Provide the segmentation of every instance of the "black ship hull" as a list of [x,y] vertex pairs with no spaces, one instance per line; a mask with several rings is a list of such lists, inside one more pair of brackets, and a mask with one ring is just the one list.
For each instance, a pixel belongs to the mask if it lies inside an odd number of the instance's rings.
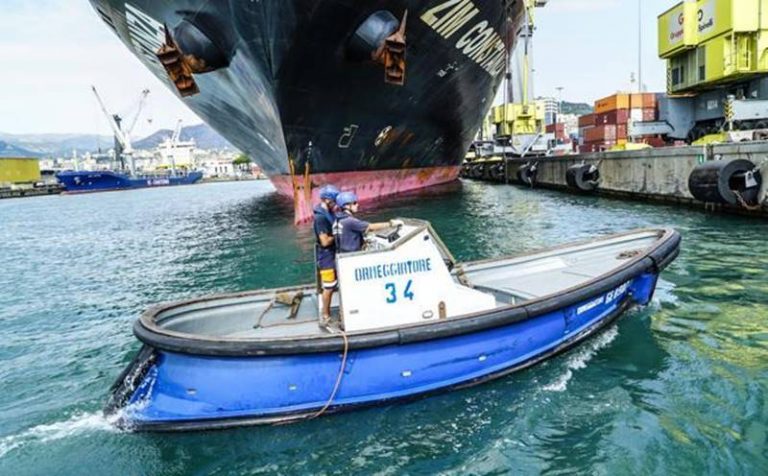
[[[175,91],[181,91],[155,53],[171,40],[201,70],[192,76],[199,93],[183,98],[186,104],[237,147],[250,155],[262,168],[280,192],[296,199],[297,215],[304,215],[316,186],[331,182],[357,192],[363,199],[405,191],[454,180],[466,152],[492,102],[505,73],[507,52],[513,47],[522,18],[521,0],[263,0],[257,3],[245,0],[176,0],[160,2],[151,0],[91,0],[100,16],[149,69]],[[386,81],[380,53],[395,29],[403,33],[405,46],[404,79],[401,85]]]

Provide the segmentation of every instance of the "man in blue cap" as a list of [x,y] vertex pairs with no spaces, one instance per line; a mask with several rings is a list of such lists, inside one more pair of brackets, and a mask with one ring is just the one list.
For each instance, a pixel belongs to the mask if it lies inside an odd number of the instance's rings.
[[334,233],[336,237],[336,247],[339,252],[353,252],[362,250],[364,242],[364,237],[366,233],[372,232],[388,228],[403,226],[404,222],[400,220],[390,220],[389,222],[371,223],[356,218],[354,214],[358,212],[359,205],[357,196],[352,192],[341,192],[336,199],[336,203],[341,210],[336,217],[336,223],[334,229]]
[[336,199],[340,191],[332,185],[326,185],[321,188],[319,193],[320,203],[313,209],[314,217],[314,231],[316,239],[315,249],[316,261],[322,287],[322,311],[321,322],[327,324],[330,320],[332,296],[337,286],[337,281],[335,269],[335,263],[336,245],[333,233],[333,226],[335,218]]

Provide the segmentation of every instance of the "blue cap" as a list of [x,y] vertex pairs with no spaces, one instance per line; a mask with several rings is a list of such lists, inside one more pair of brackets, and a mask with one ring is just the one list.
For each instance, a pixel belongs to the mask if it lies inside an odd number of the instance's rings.
[[336,199],[340,192],[339,189],[332,185],[325,185],[320,189],[319,196],[321,200],[328,199],[332,200],[336,200]]
[[342,192],[337,196],[336,201],[337,205],[342,208],[349,204],[358,202],[358,199],[355,193],[347,191],[348,192]]

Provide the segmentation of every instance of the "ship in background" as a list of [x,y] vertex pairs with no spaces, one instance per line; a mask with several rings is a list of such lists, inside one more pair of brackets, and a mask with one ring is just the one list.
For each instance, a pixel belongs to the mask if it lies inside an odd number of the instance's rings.
[[481,125],[506,74],[509,53],[514,48],[524,16],[525,3],[545,3],[534,0],[264,0],[225,0],[214,2],[203,0],[90,0],[98,14],[140,60],[208,124],[256,161],[281,194],[294,198],[297,221],[309,216],[310,204],[318,187],[328,182],[355,191],[362,201],[456,180],[466,152]]
[[[179,121],[173,135],[158,148],[162,160],[170,159],[171,166],[170,170],[158,171],[144,171],[138,174],[130,135],[137,123],[149,92],[148,88],[142,91],[135,117],[124,131],[121,125],[123,120],[119,115],[108,112],[95,86],[92,90],[114,134],[114,170],[79,170],[77,155],[73,154],[75,170],[68,170],[57,173],[56,178],[63,188],[64,193],[79,193],[112,191],[156,187],[195,184],[203,178],[203,172],[192,170],[190,144],[180,142],[181,121]],[[175,159],[180,151],[188,151],[189,162],[184,164],[181,170],[177,170]]]

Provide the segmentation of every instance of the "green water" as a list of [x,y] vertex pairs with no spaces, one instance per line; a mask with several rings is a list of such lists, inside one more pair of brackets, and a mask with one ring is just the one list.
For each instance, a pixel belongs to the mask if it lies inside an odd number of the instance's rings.
[[130,327],[137,314],[152,303],[212,293],[310,282],[312,251],[311,230],[292,226],[290,207],[263,181],[74,196],[0,200],[0,475],[53,474],[167,475],[179,474],[503,474],[768,474],[768,225],[765,221],[712,215],[666,207],[470,183],[381,205],[373,216],[409,216],[429,219],[459,260],[496,257],[631,228],[670,225],[684,234],[683,253],[662,276],[653,305],[627,314],[618,324],[578,349],[532,369],[489,384],[412,403],[350,413],[292,425],[185,434],[136,434],[117,431],[99,415],[110,384],[138,348]]

